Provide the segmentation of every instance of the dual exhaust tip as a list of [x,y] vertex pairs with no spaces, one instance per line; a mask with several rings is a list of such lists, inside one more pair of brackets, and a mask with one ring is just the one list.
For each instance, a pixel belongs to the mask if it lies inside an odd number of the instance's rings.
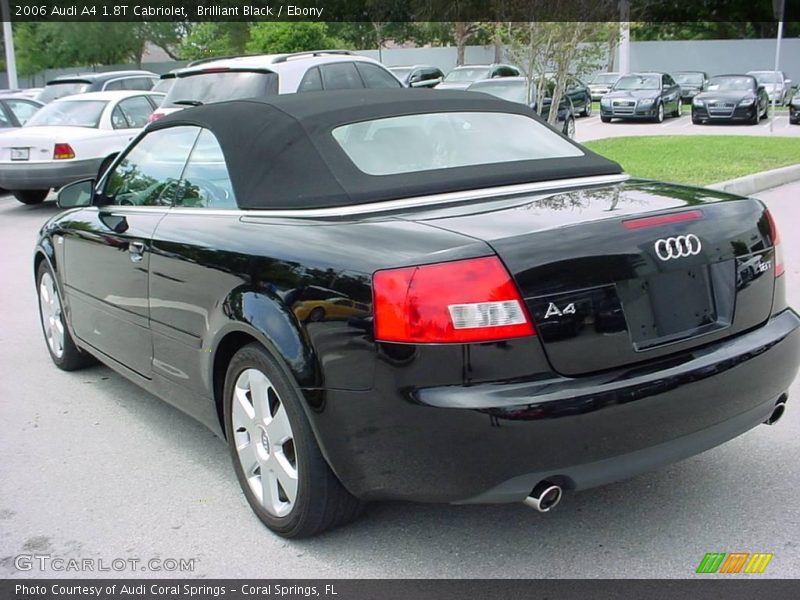
[[[524,504],[542,513],[548,512],[557,506],[561,501],[563,494],[562,488],[558,485],[548,481],[542,481],[535,486],[529,495],[523,500]],[[776,423],[781,419],[785,412],[786,406],[786,396],[782,396],[775,406],[770,416],[764,423],[768,425],[772,425]]]
[[540,512],[548,512],[560,503],[562,496],[562,487],[547,481],[542,481],[534,487],[530,495],[523,500],[524,504]]
[[786,405],[785,400],[778,402],[775,406],[770,416],[764,423],[767,425],[773,425],[779,421],[782,417],[785,411]]

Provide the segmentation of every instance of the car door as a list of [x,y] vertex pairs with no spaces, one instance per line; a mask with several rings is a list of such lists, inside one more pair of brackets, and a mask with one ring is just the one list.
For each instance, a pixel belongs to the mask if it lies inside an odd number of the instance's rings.
[[152,372],[152,343],[149,321],[148,279],[152,237],[157,225],[170,209],[183,168],[199,131],[197,127],[178,127],[147,133],[110,169],[97,188],[97,205],[74,210],[65,224],[64,245],[64,282],[75,335],[92,347],[144,377],[150,377]]
[[[224,156],[216,137],[209,131],[203,128],[195,144],[183,173],[175,200],[175,207],[159,224],[154,235],[149,294],[154,352],[154,374],[174,383],[172,402],[194,414],[198,407],[197,396],[211,394],[203,385],[209,378],[200,371],[207,364],[208,334],[214,309],[218,307],[220,290],[237,288],[236,270],[243,268],[237,257],[214,250],[222,243],[236,238],[240,215]],[[210,262],[226,265],[219,268],[207,268]]]
[[667,73],[662,76],[662,101],[663,99],[665,113],[669,114],[678,110],[678,104],[680,101],[680,86]]
[[585,87],[580,81],[573,77],[569,77],[567,81],[567,86],[566,95],[570,100],[575,110],[579,112],[585,109],[586,103],[586,94]]

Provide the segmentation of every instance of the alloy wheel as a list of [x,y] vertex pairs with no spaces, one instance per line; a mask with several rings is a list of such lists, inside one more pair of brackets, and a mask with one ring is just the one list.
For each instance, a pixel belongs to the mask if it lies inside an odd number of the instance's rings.
[[51,351],[56,358],[61,358],[64,352],[65,331],[62,316],[62,306],[52,276],[46,271],[40,279],[39,292],[40,312],[43,329],[47,343]]
[[290,513],[297,499],[298,489],[298,464],[295,449],[295,437],[285,407],[272,383],[263,372],[253,367],[243,371],[236,379],[234,391],[231,419],[236,453],[248,484],[254,496],[268,513],[277,517],[284,517]]

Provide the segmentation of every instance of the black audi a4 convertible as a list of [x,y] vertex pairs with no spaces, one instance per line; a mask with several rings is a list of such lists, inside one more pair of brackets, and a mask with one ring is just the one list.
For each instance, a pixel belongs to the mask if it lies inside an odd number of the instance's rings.
[[98,360],[197,419],[227,441],[244,494],[260,520],[286,538],[313,535],[354,518],[365,501],[389,499],[452,503],[523,502],[540,511],[551,510],[565,492],[609,483],[699,453],[781,416],[800,361],[800,318],[786,303],[784,267],[777,227],[761,201],[704,189],[628,178],[619,167],[552,130],[526,107],[466,91],[377,90],[301,94],[206,105],[166,117],[145,129],[99,179],[65,186],[58,196],[64,211],[43,225],[33,259],[43,330],[53,362],[68,371]]

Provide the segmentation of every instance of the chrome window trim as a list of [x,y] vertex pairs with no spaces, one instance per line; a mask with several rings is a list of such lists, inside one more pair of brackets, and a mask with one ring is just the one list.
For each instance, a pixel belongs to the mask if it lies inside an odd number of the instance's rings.
[[415,197],[389,201],[329,208],[307,209],[208,209],[197,207],[106,205],[98,208],[113,212],[168,212],[172,214],[183,214],[219,216],[290,218],[315,218],[353,216],[361,216],[411,208],[428,207],[452,203],[533,192],[550,191],[557,192],[565,189],[622,183],[631,179],[630,175],[624,174],[582,177],[512,185]]

